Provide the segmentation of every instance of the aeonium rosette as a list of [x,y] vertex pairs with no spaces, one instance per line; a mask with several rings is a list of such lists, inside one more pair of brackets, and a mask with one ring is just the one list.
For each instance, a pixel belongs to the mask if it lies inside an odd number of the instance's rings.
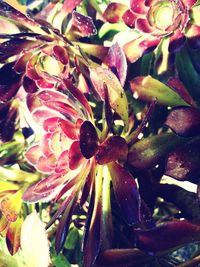
[[[100,227],[95,230],[98,232],[99,238],[94,239],[93,228],[98,227],[103,215],[102,201],[110,203],[109,191],[110,193],[110,177],[111,175],[114,190],[116,197],[125,219],[128,224],[132,225],[140,221],[140,199],[136,183],[132,177],[123,166],[128,154],[128,147],[125,139],[109,131],[109,128],[100,130],[95,126],[95,122],[91,108],[85,96],[70,82],[65,80],[65,89],[60,88],[59,91],[49,90],[42,90],[33,95],[28,95],[27,103],[32,115],[42,127],[43,131],[42,137],[39,142],[31,146],[24,155],[28,161],[40,172],[46,174],[46,177],[29,187],[23,196],[24,201],[30,202],[49,201],[53,199],[62,201],[61,205],[51,220],[49,226],[58,218],[63,214],[57,230],[56,243],[56,250],[60,251],[64,243],[68,228],[74,208],[78,202],[81,206],[89,199],[90,203],[86,225],[86,233],[84,243],[85,258],[86,266],[90,266],[95,259],[99,251],[100,242]],[[120,114],[121,108],[117,103],[121,101],[127,108],[127,104],[125,96],[116,97],[120,93],[116,91],[113,99],[110,98],[111,105],[123,118],[128,110],[124,110],[124,114]],[[110,74],[112,78],[117,79],[115,75],[110,71],[97,66],[97,72],[101,71],[105,71],[105,75]],[[101,234],[108,239],[107,230]],[[108,222],[106,229],[112,228],[111,223]],[[95,242],[94,248],[91,251],[91,242]],[[105,214],[110,212],[109,207]],[[90,70],[95,72],[95,67]],[[92,79],[96,79],[95,73]],[[132,203],[131,207],[128,205]]]
[[138,30],[141,34],[139,37],[125,44],[124,49],[126,55],[131,62],[134,62],[144,54],[153,50],[160,44],[162,40],[165,40],[167,48],[165,52],[168,50],[173,53],[179,51],[182,47],[187,37],[192,47],[197,48],[199,44],[200,25],[196,15],[198,10],[197,0],[181,0],[177,1],[173,0],[146,0],[134,1],[130,1],[130,10],[124,4],[116,3],[111,3],[106,9],[104,13],[104,18],[111,23],[116,22],[123,21],[131,28]]

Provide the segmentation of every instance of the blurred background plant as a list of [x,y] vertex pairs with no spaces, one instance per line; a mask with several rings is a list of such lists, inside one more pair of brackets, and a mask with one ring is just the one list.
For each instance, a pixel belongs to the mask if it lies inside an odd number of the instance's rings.
[[199,18],[200,2],[196,0],[171,1],[165,0],[112,1],[106,0],[73,0],[58,1],[21,0],[17,1],[0,1],[0,191],[0,266],[58,267],[77,266],[91,267],[119,266],[197,266],[200,261],[199,251],[200,231],[199,183],[200,137],[200,71],[199,66],[200,22]]

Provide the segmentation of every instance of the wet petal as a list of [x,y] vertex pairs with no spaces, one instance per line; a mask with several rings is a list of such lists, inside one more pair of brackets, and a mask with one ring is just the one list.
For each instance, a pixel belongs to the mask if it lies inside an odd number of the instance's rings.
[[49,118],[45,120],[44,119],[43,126],[44,130],[48,132],[53,132],[59,129],[56,129],[59,127],[60,119],[59,117],[52,117],[50,118]]
[[128,147],[126,143],[125,139],[119,136],[112,136],[108,138],[103,142],[103,143],[98,146],[98,148],[95,158],[98,164],[103,165],[113,161],[119,160],[120,161],[126,161],[127,156],[128,152]]
[[77,130],[75,124],[71,122],[66,120],[60,119],[59,122],[60,126],[62,130],[66,136],[73,140],[77,139]]
[[126,78],[127,72],[127,63],[125,55],[123,51],[119,45],[117,44],[119,43],[115,43],[115,44],[111,46],[109,50],[105,60],[104,61],[109,67],[117,76],[120,81],[122,86],[124,86]]
[[87,16],[84,15],[76,11],[73,11],[72,16],[72,25],[76,27],[82,36],[88,36],[95,35],[97,32],[96,28],[91,17]]
[[122,17],[124,13],[128,8],[127,6],[120,3],[110,3],[106,8],[103,14],[103,18],[107,21],[111,23],[116,23],[121,21],[122,19]]
[[57,163],[56,167],[55,172],[60,173],[67,172],[69,169],[69,152],[70,151],[66,150],[62,152],[59,157],[57,161]]
[[96,130],[92,123],[88,121],[86,121],[81,125],[80,132],[80,147],[82,155],[87,159],[91,158],[96,152],[98,147],[98,138]]
[[53,170],[53,168],[49,166],[48,166],[47,162],[48,163],[47,157],[46,157],[42,155],[43,156],[40,156],[35,166],[38,171],[44,173],[51,173]]
[[161,224],[154,228],[149,230],[145,230],[137,229],[135,230],[137,247],[138,247],[143,250],[150,252],[156,252],[170,249],[188,243],[196,241],[199,241],[200,235],[200,227],[197,225],[191,223],[184,220],[183,221],[173,220],[175,221],[167,222]]
[[115,196],[119,205],[124,218],[126,222],[130,225],[132,225],[139,222],[140,220],[140,198],[136,183],[133,177],[120,165],[116,163],[113,162],[108,164],[108,167],[112,180]]

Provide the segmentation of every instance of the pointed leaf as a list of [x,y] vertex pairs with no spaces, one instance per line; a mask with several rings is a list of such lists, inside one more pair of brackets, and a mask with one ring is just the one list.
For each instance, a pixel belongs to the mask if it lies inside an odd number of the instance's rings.
[[19,191],[14,194],[13,194],[8,197],[2,199],[0,205],[2,213],[4,214],[8,221],[13,222],[15,222],[16,221],[21,208],[22,202],[22,198],[21,200],[22,195],[21,191]]
[[85,160],[81,152],[80,147],[80,142],[78,141],[74,141],[76,142],[73,142],[70,148],[69,153],[69,167],[72,171],[73,170],[79,167],[83,162]]
[[86,36],[88,36],[95,35],[97,32],[96,28],[91,17],[84,15],[76,11],[73,11],[72,16],[72,25],[75,26],[83,37]]
[[68,205],[63,215],[60,220],[56,233],[56,237],[55,246],[56,252],[59,253],[62,249],[64,245],[68,232],[74,207],[75,202],[73,198],[72,200]]
[[200,240],[200,226],[198,225],[193,224],[184,220],[183,221],[173,220],[175,221],[166,222],[157,226],[157,227],[147,230],[136,229],[135,231],[137,247],[143,250],[150,252],[156,252],[165,250],[169,249],[192,242]]
[[137,189],[137,185],[133,177],[120,165],[117,163],[113,162],[108,164],[108,169],[110,173],[112,180],[115,196],[120,207],[122,213],[125,220],[129,225],[133,225],[139,222],[140,220],[140,197],[139,193]]
[[11,255],[15,255],[20,247],[20,243],[21,229],[23,221],[23,219],[22,218],[18,218],[17,220],[9,225],[6,237],[6,241],[8,249]]
[[104,61],[113,72],[113,73],[117,75],[118,79],[119,79],[122,86],[124,86],[126,78],[127,72],[127,63],[125,55],[123,51],[119,45],[117,44],[119,43],[115,43],[115,44],[111,46],[109,50],[105,60]]
[[32,267],[48,267],[49,265],[49,246],[47,236],[44,225],[39,218],[38,213],[34,212],[27,216],[22,226],[21,233],[21,245],[22,253],[26,262],[27,266]]
[[141,100],[148,101],[146,102],[151,102],[156,99],[157,103],[161,105],[174,106],[183,105],[181,106],[186,106],[188,105],[182,98],[179,94],[175,92],[169,87],[159,81],[155,79],[150,76],[145,76],[147,77],[140,76],[131,81],[130,84],[131,89],[135,98],[139,98]]
[[164,133],[162,134],[153,136],[145,138],[144,138],[131,146],[129,151],[128,158],[128,163],[135,167],[140,169],[144,169],[152,167],[155,165],[175,148],[183,144],[186,140],[172,133]]
[[108,98],[110,103],[111,108],[120,116],[124,123],[125,127],[126,131],[127,130],[128,124],[128,104],[125,92],[115,74],[108,69],[100,67],[91,67],[89,68],[90,72],[90,78],[92,82],[95,89],[103,101],[105,100],[105,88],[107,87],[108,94]]
[[172,109],[172,110],[168,116],[166,121],[165,124],[169,127],[177,134],[181,136],[188,137],[196,136],[200,134],[200,110],[196,108],[190,107],[179,107]]
[[125,12],[128,8],[126,5],[119,3],[110,3],[106,8],[103,14],[103,18],[107,21],[111,23],[116,23],[121,21],[122,19],[122,17]]

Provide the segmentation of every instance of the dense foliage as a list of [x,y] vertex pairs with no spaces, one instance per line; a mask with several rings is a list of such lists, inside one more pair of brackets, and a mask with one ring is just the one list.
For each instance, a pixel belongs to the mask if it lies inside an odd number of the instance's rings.
[[[100,0],[28,1],[20,0],[18,4],[23,6],[19,11],[5,1],[0,1],[0,201],[0,266],[19,267],[76,266],[94,267],[155,266],[196,266],[200,262],[198,245],[200,238],[199,175],[200,149],[200,67],[199,63],[200,49],[200,0],[150,0],[110,1]],[[195,254],[190,253],[187,257],[179,256],[188,243],[195,248]]]

